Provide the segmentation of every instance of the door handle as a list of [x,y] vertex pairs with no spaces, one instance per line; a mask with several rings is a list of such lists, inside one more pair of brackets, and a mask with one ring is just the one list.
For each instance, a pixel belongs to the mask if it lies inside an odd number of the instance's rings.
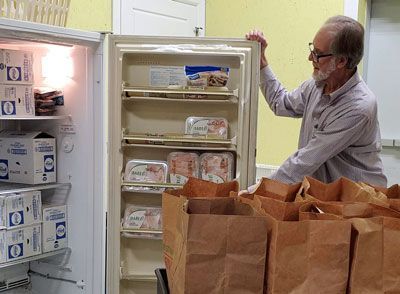
[[195,36],[198,37],[201,29],[202,30],[204,29],[201,27],[197,27],[197,25],[194,29]]

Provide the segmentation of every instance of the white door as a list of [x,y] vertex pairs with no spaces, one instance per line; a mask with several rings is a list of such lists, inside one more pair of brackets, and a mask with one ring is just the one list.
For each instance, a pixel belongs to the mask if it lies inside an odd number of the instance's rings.
[[400,109],[400,101],[398,91],[398,87],[400,76],[400,58],[398,49],[400,45],[400,1],[396,0],[373,0],[368,1],[369,7],[369,16],[367,24],[367,36],[363,75],[368,85],[376,96],[378,103],[378,115],[381,131],[383,150],[381,155],[389,185],[395,184],[400,182],[400,135],[398,110]]
[[130,35],[172,36],[183,36],[187,37],[204,36],[205,16],[205,0],[114,0],[113,26],[114,25],[113,31],[117,34]]

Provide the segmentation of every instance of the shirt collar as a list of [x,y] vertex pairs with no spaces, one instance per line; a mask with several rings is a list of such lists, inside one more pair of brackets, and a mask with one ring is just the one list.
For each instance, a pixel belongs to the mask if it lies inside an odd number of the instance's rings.
[[[356,69],[355,73],[351,76],[349,80],[338,89],[331,93],[326,95],[327,96],[329,97],[329,101],[332,102],[338,98],[340,96],[345,93],[361,81],[361,78],[358,73],[358,70]],[[323,90],[324,82],[319,82],[321,83],[317,83],[317,87],[321,87],[322,92]]]

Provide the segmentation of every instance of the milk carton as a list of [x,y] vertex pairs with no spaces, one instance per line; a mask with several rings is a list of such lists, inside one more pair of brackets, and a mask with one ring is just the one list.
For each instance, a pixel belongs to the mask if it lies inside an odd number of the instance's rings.
[[12,228],[19,226],[24,226],[42,222],[42,216],[41,212],[42,208],[41,201],[41,191],[30,191],[28,192],[9,194],[4,196],[0,196],[0,226],[6,227],[7,229]]
[[56,250],[67,247],[67,210],[66,205],[58,205],[54,206],[48,205],[44,205],[43,208],[42,238],[42,249],[44,253]]
[[20,259],[40,254],[42,253],[41,242],[41,224],[38,224],[29,226],[17,228],[9,230],[4,229],[0,230],[0,262],[9,262]]
[[0,133],[0,181],[31,184],[51,183],[56,181],[56,145],[55,138],[48,134],[40,132],[24,132],[4,131]]
[[33,56],[32,52],[26,51],[4,49],[0,49],[0,83],[7,84],[34,84],[33,69]]
[[4,85],[0,84],[0,107],[1,105],[0,116],[3,117],[26,117],[35,116],[35,110],[33,88],[29,85]]

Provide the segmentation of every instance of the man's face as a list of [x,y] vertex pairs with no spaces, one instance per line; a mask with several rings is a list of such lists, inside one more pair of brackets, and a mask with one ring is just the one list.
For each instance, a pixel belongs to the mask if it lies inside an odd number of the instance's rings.
[[336,69],[336,64],[334,56],[326,56],[317,58],[317,56],[322,55],[331,54],[330,49],[330,45],[333,39],[333,35],[331,31],[326,27],[322,27],[317,33],[313,41],[313,48],[314,55],[311,51],[308,59],[312,62],[314,70],[312,76],[317,81],[323,81],[327,80]]

